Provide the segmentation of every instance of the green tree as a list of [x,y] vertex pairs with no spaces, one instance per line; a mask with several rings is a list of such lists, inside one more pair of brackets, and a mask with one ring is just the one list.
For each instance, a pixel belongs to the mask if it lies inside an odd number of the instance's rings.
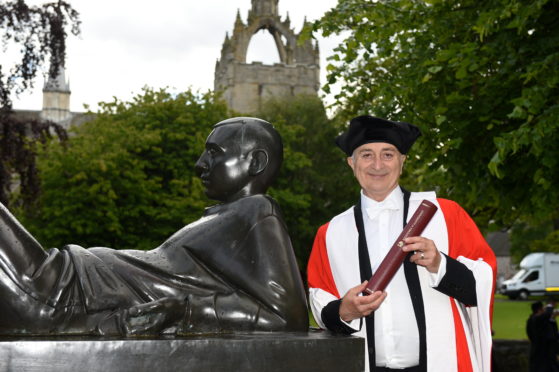
[[4,109],[12,107],[11,95],[21,93],[32,87],[37,74],[48,59],[49,65],[49,74],[52,78],[57,76],[59,68],[64,66],[68,28],[72,34],[78,35],[80,31],[79,13],[71,7],[69,3],[61,0],[39,6],[29,6],[22,0],[0,2],[0,26],[3,49],[10,45],[15,46],[20,46],[20,60],[8,69],[4,60],[0,66],[0,106]]
[[555,252],[559,253],[559,243],[557,240],[557,233],[559,230],[555,230],[552,221],[546,221],[548,222],[536,225],[529,225],[525,223],[519,223],[515,225],[510,234],[511,254],[513,261],[518,264],[527,254],[534,252]]
[[340,0],[338,5],[313,24],[312,31],[326,35],[342,33],[345,39],[336,49],[330,60],[327,90],[336,83],[343,84],[336,100],[347,116],[366,113],[414,123],[421,127],[424,135],[412,152],[408,169],[414,169],[405,182],[427,189],[437,188],[440,195],[452,198],[463,204],[481,226],[510,226],[519,221],[535,224],[558,219],[559,177],[559,71],[556,67],[559,63],[559,0],[492,0],[488,1],[396,0]]
[[0,202],[8,206],[13,200],[13,191],[18,190],[19,199],[17,201],[17,207],[32,208],[40,191],[40,182],[36,165],[36,155],[37,149],[55,134],[57,138],[63,141],[67,139],[66,131],[59,125],[49,121],[20,119],[10,113],[5,114],[0,111]]
[[317,228],[327,222],[335,215],[345,210],[355,203],[358,192],[358,186],[345,160],[345,155],[335,145],[334,140],[340,131],[342,126],[338,120],[328,118],[323,104],[317,96],[300,96],[271,99],[265,103],[257,116],[273,123],[282,136],[284,143],[285,160],[279,176],[270,192],[281,206],[301,269],[305,268]]
[[37,207],[23,216],[24,223],[46,247],[74,243],[86,246],[106,246],[117,248],[147,249],[156,247],[169,236],[187,223],[199,218],[208,202],[203,193],[203,188],[194,170],[194,164],[202,152],[205,140],[213,125],[227,116],[227,107],[211,93],[201,94],[188,91],[174,96],[164,90],[155,91],[147,88],[129,102],[115,101],[101,104],[101,110],[92,121],[77,127],[67,143],[52,141],[40,155],[38,162],[42,183],[42,190]]
[[559,230],[555,230],[549,234],[543,239],[539,239],[533,242],[531,249],[532,252],[552,252],[559,253]]

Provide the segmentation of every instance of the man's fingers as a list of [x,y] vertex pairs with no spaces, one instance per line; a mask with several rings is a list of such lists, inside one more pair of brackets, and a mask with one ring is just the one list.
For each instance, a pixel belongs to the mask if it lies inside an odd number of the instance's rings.
[[384,292],[380,291],[376,291],[371,294],[366,295],[357,297],[357,301],[358,301],[363,304],[368,304],[373,302],[379,298],[380,297],[381,297]]
[[422,251],[416,250],[418,251],[414,251],[414,252],[410,257],[410,262],[415,263],[422,263],[418,261],[424,260],[423,261],[427,259],[426,253]]
[[367,297],[371,297],[372,301],[370,303],[371,306],[375,309],[379,307],[382,302],[383,302],[387,295],[387,293],[386,292],[376,291],[370,296]]
[[340,316],[343,321],[348,321],[365,316],[368,316],[372,312],[378,308],[386,296],[386,292],[376,291],[369,295],[365,296],[361,295],[365,288],[368,282],[366,281],[357,286],[350,289],[342,299],[342,302],[340,306]]
[[403,249],[404,251],[408,252],[412,252],[415,254],[428,250],[427,246],[425,244],[421,243],[412,243],[410,244],[406,244]]
[[383,301],[386,296],[386,292],[379,291],[375,291],[370,295],[364,296],[360,296],[356,298],[356,303],[359,307],[359,305],[366,306],[373,305],[377,305]]
[[364,291],[368,282],[369,281],[364,281],[359,285],[350,289],[347,293],[353,296],[357,296]]
[[357,307],[362,314],[366,316],[370,315],[374,311],[379,308],[382,303],[386,297],[388,293],[379,291],[375,291],[374,293],[368,296],[362,296],[358,298],[359,303]]

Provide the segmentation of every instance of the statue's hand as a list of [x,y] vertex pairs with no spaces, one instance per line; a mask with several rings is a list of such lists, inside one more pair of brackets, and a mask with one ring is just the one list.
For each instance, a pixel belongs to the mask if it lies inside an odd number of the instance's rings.
[[139,335],[160,334],[167,329],[177,325],[184,317],[187,306],[187,300],[174,297],[166,297],[155,301],[131,307],[123,312],[121,320],[124,333],[128,336]]

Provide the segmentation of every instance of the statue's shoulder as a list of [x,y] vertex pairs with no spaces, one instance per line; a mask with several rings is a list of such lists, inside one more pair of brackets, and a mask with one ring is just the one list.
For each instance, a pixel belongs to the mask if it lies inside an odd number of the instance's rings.
[[272,217],[283,222],[283,218],[277,202],[268,195],[260,194],[256,194],[238,199],[232,202],[217,205],[207,209],[204,218],[194,223],[197,225],[203,223],[212,223],[223,224],[224,219],[228,223],[241,223],[247,226],[251,226],[262,221],[268,217]]
[[260,218],[271,215],[279,215],[279,207],[277,203],[274,199],[267,195],[263,194],[257,194],[246,197],[240,199],[235,202],[235,209],[241,212],[249,212],[253,216],[257,216]]

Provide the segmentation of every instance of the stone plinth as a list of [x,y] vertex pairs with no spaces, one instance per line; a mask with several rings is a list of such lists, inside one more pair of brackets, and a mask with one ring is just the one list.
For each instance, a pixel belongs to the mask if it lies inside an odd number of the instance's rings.
[[493,339],[493,353],[495,366],[494,371],[528,371],[528,361],[530,345],[529,340],[515,340]]
[[54,338],[8,338],[4,337],[0,339],[0,371],[48,372],[79,371],[98,372],[187,371],[240,372],[264,371],[269,372],[323,371],[340,371],[349,372],[364,370],[364,339],[348,336],[338,336],[322,331],[312,331],[308,333],[258,333],[221,335],[217,336],[149,339]]

